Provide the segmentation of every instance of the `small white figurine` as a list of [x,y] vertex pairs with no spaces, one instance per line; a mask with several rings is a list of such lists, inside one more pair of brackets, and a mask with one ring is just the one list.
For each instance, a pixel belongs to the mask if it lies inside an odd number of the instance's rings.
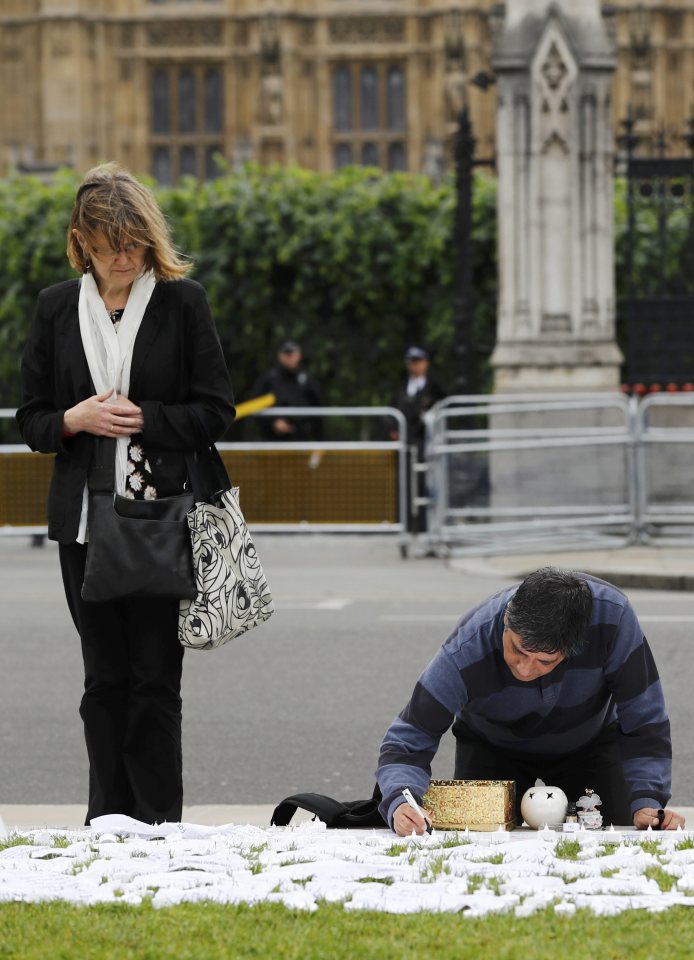
[[599,829],[603,824],[602,816],[596,808],[601,804],[601,797],[590,788],[585,788],[585,794],[580,797],[576,804],[579,823],[583,825],[586,829]]

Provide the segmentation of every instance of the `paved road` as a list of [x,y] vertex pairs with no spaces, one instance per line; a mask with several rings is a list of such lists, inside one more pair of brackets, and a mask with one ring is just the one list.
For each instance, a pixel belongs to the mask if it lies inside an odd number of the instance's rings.
[[[493,576],[454,572],[439,559],[400,560],[395,544],[385,538],[260,537],[259,547],[279,610],[270,621],[233,644],[213,653],[186,653],[184,668],[184,759],[187,804],[274,803],[295,791],[314,790],[348,800],[370,794],[378,745],[386,726],[408,698],[414,681],[464,609],[504,584]],[[80,803],[85,799],[87,767],[77,706],[81,692],[81,663],[78,642],[63,599],[55,545],[36,550],[24,539],[0,539],[0,573],[3,595],[0,646],[0,803]],[[694,618],[690,593],[629,592],[655,651],[670,709],[676,758],[673,804],[690,805],[694,800],[694,706],[691,658]],[[453,751],[450,734],[435,760],[434,775],[451,776]]]

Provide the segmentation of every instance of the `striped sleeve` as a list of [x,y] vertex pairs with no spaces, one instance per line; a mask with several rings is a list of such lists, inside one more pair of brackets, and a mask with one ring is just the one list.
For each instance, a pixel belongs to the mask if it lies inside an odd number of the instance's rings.
[[671,795],[671,777],[672,757],[669,720],[666,709],[661,683],[651,651],[632,607],[626,604],[613,642],[610,647],[605,666],[606,681],[615,699],[620,730],[619,743],[624,775],[631,792],[631,814],[644,807],[665,807]]
[[431,775],[431,763],[442,737],[467,699],[467,693],[459,671],[443,646],[418,680],[410,700],[388,729],[381,745],[378,768],[376,774],[383,798],[379,808],[382,815],[391,826],[394,810],[403,802],[402,791],[407,786],[420,803],[428,787]]

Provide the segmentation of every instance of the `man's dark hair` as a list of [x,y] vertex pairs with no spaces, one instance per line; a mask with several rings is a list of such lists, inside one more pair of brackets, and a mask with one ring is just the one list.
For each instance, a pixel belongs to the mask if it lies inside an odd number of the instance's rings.
[[523,649],[530,652],[559,653],[566,657],[580,653],[587,641],[592,609],[592,595],[587,583],[574,572],[546,566],[526,577],[507,606],[507,626],[522,639]]

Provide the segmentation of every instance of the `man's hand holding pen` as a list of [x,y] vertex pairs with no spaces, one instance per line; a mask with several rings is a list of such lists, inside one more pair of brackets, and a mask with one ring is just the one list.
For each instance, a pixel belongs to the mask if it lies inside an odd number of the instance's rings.
[[431,819],[428,813],[416,803],[409,790],[403,791],[404,801],[395,811],[393,817],[393,828],[395,833],[401,836],[421,835],[432,832]]

